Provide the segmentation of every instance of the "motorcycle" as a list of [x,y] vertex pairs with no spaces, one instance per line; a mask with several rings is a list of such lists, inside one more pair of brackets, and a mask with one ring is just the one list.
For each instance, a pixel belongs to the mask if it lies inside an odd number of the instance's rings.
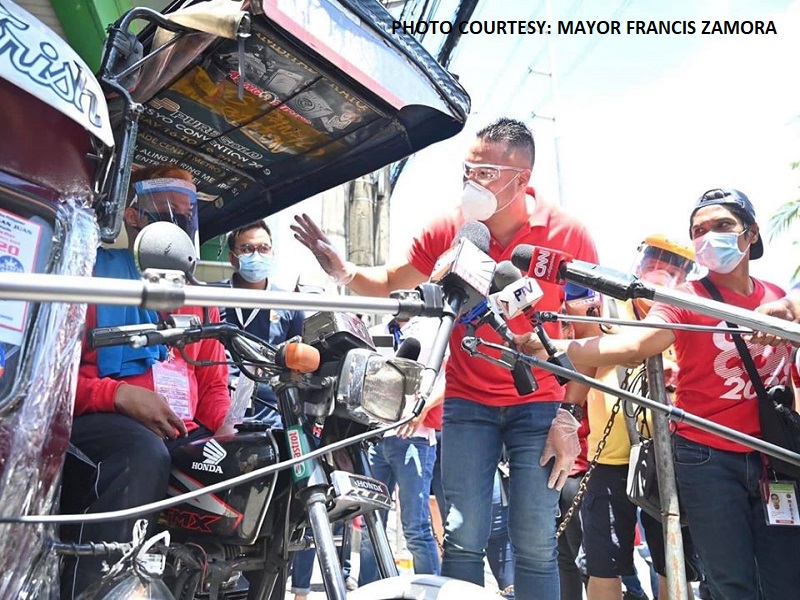
[[[165,580],[177,600],[207,596],[211,598],[283,598],[291,553],[307,547],[305,529],[312,531],[328,598],[345,598],[345,589],[330,524],[363,516],[375,544],[383,576],[397,575],[384,531],[375,510],[391,507],[391,494],[384,484],[371,478],[362,444],[344,445],[335,443],[398,420],[405,403],[405,392],[416,390],[423,365],[404,358],[386,359],[377,353],[363,323],[354,315],[319,312],[305,320],[303,338],[307,346],[289,343],[276,348],[228,324],[203,323],[177,315],[159,329],[137,327],[96,329],[89,332],[89,344],[95,347],[124,344],[145,345],[165,343],[177,347],[208,337],[222,340],[240,372],[258,382],[271,384],[277,395],[284,429],[270,431],[259,420],[245,420],[237,425],[237,435],[203,438],[174,451],[170,488],[172,496],[197,490],[304,455],[317,446],[328,450],[324,456],[308,459],[292,467],[213,494],[207,494],[164,509],[159,520],[173,541],[167,551]],[[308,356],[297,358],[303,349]]]
[[[371,477],[362,440],[398,426],[408,398],[417,394],[425,367],[416,361],[420,345],[408,342],[390,359],[377,352],[365,325],[357,316],[345,313],[317,312],[304,321],[302,343],[294,339],[275,347],[228,323],[207,323],[192,315],[174,315],[162,324],[96,328],[88,332],[87,344],[94,348],[117,345],[144,346],[165,344],[178,348],[208,337],[222,341],[241,374],[256,382],[271,384],[277,395],[283,430],[269,430],[262,421],[246,419],[237,425],[238,433],[199,439],[173,451],[170,490],[175,499],[165,503],[158,522],[172,542],[162,547],[165,583],[177,600],[200,598],[265,600],[283,598],[291,554],[307,547],[305,529],[311,530],[328,598],[344,599],[347,593],[330,526],[342,521],[363,517],[383,578],[398,576],[386,533],[377,511],[391,508],[391,493],[383,483]],[[166,255],[178,257],[176,270],[189,272],[195,261],[182,262],[193,246],[179,227],[159,222],[142,230],[134,248],[148,248],[135,256],[148,278],[166,281],[171,278],[146,268],[154,256],[164,269]],[[143,541],[127,552],[128,566],[111,569],[109,575],[87,592],[87,598],[104,598],[122,585],[129,589],[131,571],[145,588],[151,584],[144,562],[153,562],[152,548]],[[429,591],[448,585],[477,598],[490,593],[481,588],[440,578],[422,577]],[[60,545],[60,554],[99,553],[96,545]],[[243,475],[250,480],[240,485],[231,484]],[[397,591],[383,598],[403,598],[403,592]],[[406,578],[406,585],[419,586],[419,581]],[[370,597],[370,585],[360,591]],[[441,355],[430,360],[440,365]]]

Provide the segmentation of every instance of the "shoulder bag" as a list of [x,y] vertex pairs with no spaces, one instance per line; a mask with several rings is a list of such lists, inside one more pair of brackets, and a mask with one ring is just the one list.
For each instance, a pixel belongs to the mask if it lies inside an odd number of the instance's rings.
[[[800,415],[793,410],[793,390],[784,386],[772,386],[766,389],[756,368],[752,356],[740,334],[732,333],[733,339],[758,398],[760,427],[763,440],[796,453],[800,453]],[[768,457],[769,464],[778,475],[792,479],[800,479],[800,466],[772,457]],[[724,302],[719,291],[708,278],[703,278],[701,282],[714,300]],[[728,323],[729,327],[736,328],[734,324]]]

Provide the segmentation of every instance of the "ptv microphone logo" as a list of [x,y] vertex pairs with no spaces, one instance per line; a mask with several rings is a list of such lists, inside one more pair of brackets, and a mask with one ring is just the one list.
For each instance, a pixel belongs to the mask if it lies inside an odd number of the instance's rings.
[[534,285],[533,280],[527,279],[528,280],[522,279],[525,283],[522,287],[513,291],[513,295],[515,300],[519,303],[525,300],[527,294],[533,293]]
[[510,319],[520,315],[527,309],[535,305],[543,295],[542,290],[535,280],[527,277],[523,277],[507,286],[499,293],[495,295],[495,304],[506,319]]

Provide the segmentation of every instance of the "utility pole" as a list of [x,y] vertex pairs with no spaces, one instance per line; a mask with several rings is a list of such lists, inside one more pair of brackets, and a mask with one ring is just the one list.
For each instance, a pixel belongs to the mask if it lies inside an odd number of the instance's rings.
[[[527,75],[534,75],[547,77],[549,81],[552,107],[552,115],[543,115],[531,110],[530,119],[543,119],[551,122],[552,126],[557,189],[559,204],[563,206],[567,204],[561,155],[560,118],[559,110],[560,106],[560,100],[559,81],[557,65],[557,55],[555,43],[556,36],[548,35],[545,40],[549,64],[547,70],[540,70],[535,67],[545,50],[540,51],[532,60],[527,67]],[[550,23],[556,22],[552,19],[551,0],[545,0],[545,19]],[[510,100],[503,105],[508,105]]]
[[[549,77],[550,77],[551,95],[553,110],[553,138],[555,157],[555,165],[558,189],[559,203],[562,206],[566,206],[567,202],[564,185],[563,171],[561,157],[560,120],[559,114],[560,102],[559,82],[557,71],[557,56],[555,44],[556,36],[548,35],[547,39],[550,68]],[[553,23],[551,0],[545,0],[545,12],[547,23]]]

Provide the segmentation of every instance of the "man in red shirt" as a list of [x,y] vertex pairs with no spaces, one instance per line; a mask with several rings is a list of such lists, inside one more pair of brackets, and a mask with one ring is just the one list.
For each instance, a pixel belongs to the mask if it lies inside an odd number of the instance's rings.
[[[559,491],[568,476],[579,449],[576,432],[580,424],[565,410],[558,410],[565,393],[552,375],[535,369],[539,389],[522,397],[516,391],[510,371],[470,356],[460,349],[465,327],[459,324],[452,335],[447,366],[441,453],[444,492],[449,508],[445,530],[442,574],[483,585],[483,560],[489,534],[494,474],[504,443],[509,457],[512,483],[509,504],[509,529],[515,556],[515,589],[517,597],[555,600],[559,597],[555,528]],[[597,262],[596,249],[584,226],[555,207],[544,203],[528,186],[536,154],[532,134],[522,122],[502,118],[479,131],[464,161],[464,191],[460,209],[434,220],[414,240],[406,260],[390,266],[362,268],[344,261],[317,226],[306,215],[296,217],[295,236],[314,253],[324,270],[358,294],[386,297],[392,290],[412,288],[427,280],[438,257],[448,249],[465,221],[482,220],[491,234],[489,254],[496,261],[508,260],[518,244],[533,244],[565,251],[582,260]],[[544,295],[536,308],[558,312],[565,297],[561,286],[542,283]],[[521,315],[508,323],[514,331],[531,331],[531,323]],[[501,337],[485,325],[477,331],[482,338],[501,344]],[[546,324],[550,336],[560,337],[559,324]]]
[[[673,441],[676,480],[694,544],[707,571],[708,581],[713,597],[740,600],[778,600],[797,597],[800,580],[795,558],[800,548],[800,529],[768,523],[766,507],[774,480],[759,452],[679,421]],[[575,364],[602,366],[632,363],[660,353],[674,343],[678,368],[675,405],[688,412],[755,437],[761,437],[757,395],[730,334],[645,328],[625,331],[617,335],[577,340],[562,345]],[[773,284],[749,276],[749,261],[762,257],[763,247],[753,205],[744,193],[734,189],[711,189],[698,198],[690,218],[690,235],[695,246],[696,262],[708,269],[707,280],[719,290],[726,304],[751,310],[785,296],[783,290]],[[790,345],[766,346],[746,343],[764,387],[789,383]],[[657,302],[643,321],[725,327],[725,321]],[[704,280],[687,283],[677,289],[708,299]],[[515,341],[534,353],[542,346],[526,334]],[[796,482],[779,482],[794,486],[796,495]]]
[[[171,463],[170,452],[189,441],[210,435],[221,427],[229,407],[228,370],[223,346],[217,340],[205,340],[185,347],[188,362],[178,352],[162,346],[136,349],[126,347],[88,348],[84,339],[78,375],[71,442],[97,465],[86,512],[101,512],[127,508],[160,500],[166,496]],[[137,233],[151,222],[168,220],[180,225],[191,235],[196,232],[196,197],[190,173],[171,167],[156,167],[139,170],[132,175],[132,196],[123,216],[129,243],[127,249],[98,249],[94,276],[136,279],[140,277],[131,251]],[[159,314],[134,307],[88,305],[85,328],[158,322]],[[76,596],[100,577],[101,559],[83,557],[66,570],[62,583],[62,597],[69,598]],[[78,534],[78,543],[131,540],[134,520],[84,524]],[[202,308],[186,307],[174,312],[202,315]],[[219,311],[214,307],[209,312],[212,320],[219,321]],[[210,366],[194,367],[193,361],[215,363]],[[65,480],[71,476],[67,469]]]

